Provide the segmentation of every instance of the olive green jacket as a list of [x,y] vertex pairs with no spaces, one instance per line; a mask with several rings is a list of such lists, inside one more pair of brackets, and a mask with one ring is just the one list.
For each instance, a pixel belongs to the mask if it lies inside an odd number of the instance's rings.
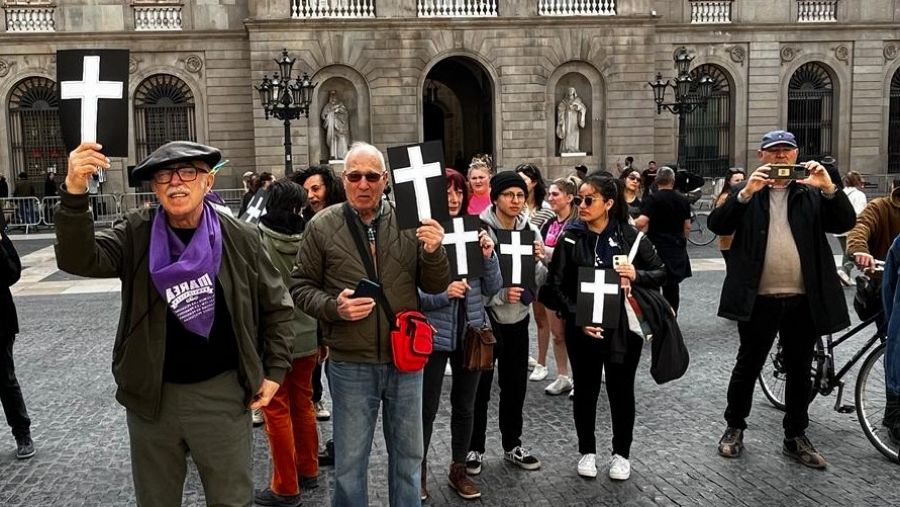
[[[330,347],[330,358],[336,361],[368,363],[387,363],[393,360],[390,339],[390,325],[379,302],[367,318],[357,321],[343,321],[337,311],[337,295],[344,289],[354,290],[361,279],[368,278],[362,259],[351,235],[352,230],[362,238],[366,237],[361,220],[354,213],[353,221],[349,224],[343,208],[347,204],[336,204],[317,213],[306,227],[294,269],[291,293],[298,307],[320,321],[324,343]],[[376,239],[376,271],[384,294],[395,312],[419,309],[418,287],[427,293],[436,294],[446,290],[450,280],[449,264],[443,247],[430,254],[424,250],[413,229],[399,230],[393,205],[385,204],[378,220]]]
[[[166,304],[153,285],[149,270],[149,247],[151,224],[156,210],[147,208],[130,212],[110,229],[95,232],[87,195],[68,194],[61,185],[59,206],[54,216],[57,241],[55,248],[58,268],[78,276],[121,279],[122,304],[116,339],[113,348],[112,372],[117,385],[116,399],[129,410],[149,419],[156,419],[160,405],[166,338]],[[231,217],[219,212],[223,243],[222,261],[217,279],[223,290],[234,328],[239,354],[239,374],[248,405],[265,377],[280,384],[291,363],[291,326],[293,307],[281,277],[268,257],[257,232]]]

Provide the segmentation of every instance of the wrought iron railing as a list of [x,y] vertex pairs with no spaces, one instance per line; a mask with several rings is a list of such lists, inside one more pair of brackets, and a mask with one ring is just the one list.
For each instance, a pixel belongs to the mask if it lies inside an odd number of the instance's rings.
[[496,17],[498,13],[496,0],[417,0],[417,11],[418,17]]
[[812,23],[827,22],[837,22],[837,10],[838,0],[797,0],[798,18],[798,22],[808,22]]
[[5,13],[6,25],[6,32],[51,32],[55,31],[55,22],[54,17],[55,7],[51,6],[8,6],[4,8]]
[[376,0],[291,0],[291,16],[294,18],[371,18],[376,16]]
[[732,12],[733,0],[691,0],[690,4],[691,10],[691,24],[720,24],[732,22]]
[[538,5],[538,13],[542,16],[612,16],[616,14],[616,4],[615,0],[539,0]]
[[895,74],[890,92],[888,147],[888,173],[900,173],[900,81],[897,74]]
[[182,10],[182,5],[155,5],[151,6],[134,6],[134,22],[136,31],[177,31],[183,29]]
[[788,100],[788,113],[787,130],[795,134],[800,153],[799,160],[821,160],[824,156],[833,155],[833,91],[829,89],[814,89],[812,90],[790,90]]

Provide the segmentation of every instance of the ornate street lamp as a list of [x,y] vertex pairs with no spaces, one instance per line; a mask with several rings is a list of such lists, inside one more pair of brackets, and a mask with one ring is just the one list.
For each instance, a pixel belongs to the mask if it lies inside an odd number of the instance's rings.
[[283,49],[281,58],[274,60],[280,70],[270,78],[265,74],[260,84],[255,87],[259,95],[260,102],[264,110],[266,120],[273,117],[284,122],[285,176],[293,173],[290,125],[291,121],[298,119],[302,116],[308,118],[312,92],[316,84],[312,82],[309,75],[305,72],[295,79],[291,80],[292,68],[296,60],[289,57],[287,50]]
[[[681,169],[685,162],[685,117],[699,107],[705,107],[711,95],[714,79],[705,74],[698,79],[694,78],[689,71],[691,62],[693,58],[688,52],[686,48],[682,46],[674,52],[673,57],[676,74],[673,83],[668,80],[664,81],[661,73],[657,73],[655,81],[648,82],[653,91],[658,115],[665,109],[678,116],[679,125],[678,136],[678,164]],[[668,88],[672,88],[674,92],[674,102],[666,102],[666,93]]]

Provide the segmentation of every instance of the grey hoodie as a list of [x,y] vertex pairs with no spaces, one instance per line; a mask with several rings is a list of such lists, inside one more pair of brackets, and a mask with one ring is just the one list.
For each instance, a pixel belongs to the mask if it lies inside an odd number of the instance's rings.
[[[509,303],[507,298],[508,288],[502,288],[498,293],[489,298],[485,298],[485,305],[489,310],[496,321],[502,324],[513,324],[521,321],[527,317],[530,305],[526,305],[521,302]],[[494,229],[506,229],[500,224],[492,206],[488,206],[478,217],[492,227],[487,231],[496,245],[497,239]],[[516,219],[514,230],[523,230],[527,228],[534,231],[537,239],[541,238],[540,231],[528,221],[524,215],[520,214]],[[543,262],[536,262],[535,270],[536,286],[540,287],[546,282],[548,271]]]

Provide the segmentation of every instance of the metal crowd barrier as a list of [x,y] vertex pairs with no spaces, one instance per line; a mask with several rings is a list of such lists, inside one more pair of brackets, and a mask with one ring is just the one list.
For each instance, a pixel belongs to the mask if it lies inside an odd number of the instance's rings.
[[28,234],[29,229],[40,225],[41,221],[41,203],[39,199],[35,197],[12,197],[0,199],[0,205],[8,226],[12,228],[23,227]]

